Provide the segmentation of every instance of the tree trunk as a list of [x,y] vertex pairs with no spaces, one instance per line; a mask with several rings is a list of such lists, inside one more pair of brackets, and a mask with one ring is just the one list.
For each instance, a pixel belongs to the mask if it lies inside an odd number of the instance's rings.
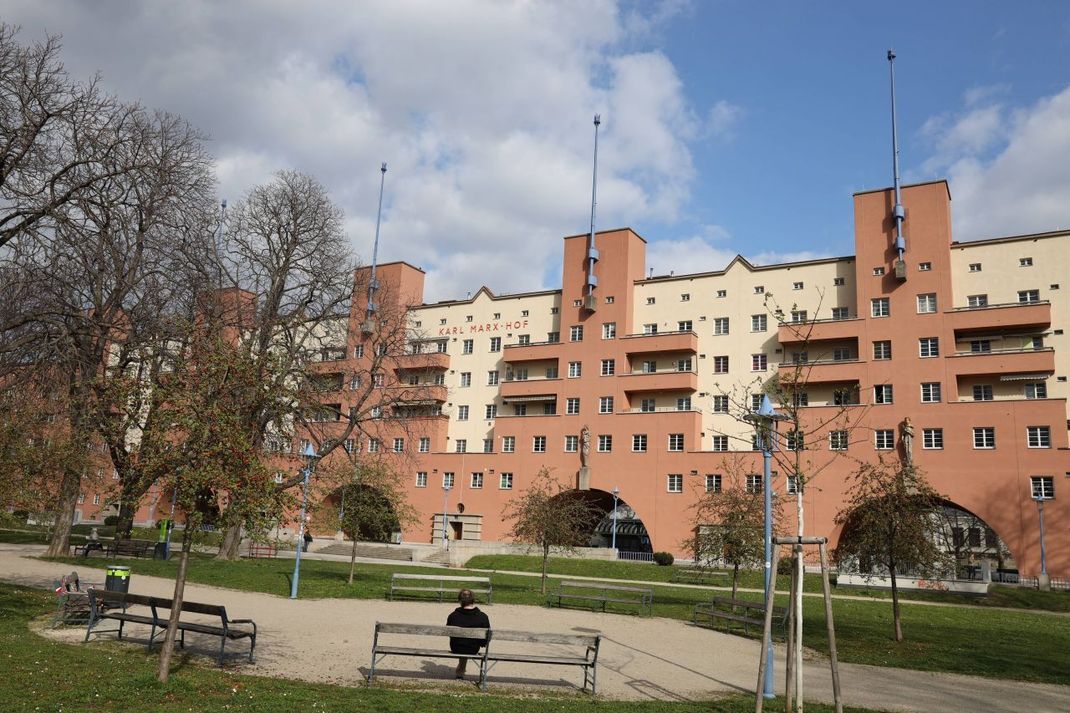
[[227,526],[224,531],[224,535],[217,554],[216,559],[234,561],[239,559],[239,550],[242,538],[242,528],[241,524]]
[[739,565],[737,562],[733,566],[732,589],[731,596],[734,600],[737,595],[738,585],[739,569]]
[[355,562],[357,554],[357,538],[354,535],[351,553],[349,576],[348,577],[348,585],[352,585],[354,576],[355,566]]
[[541,576],[541,592],[544,596],[546,593],[546,588],[548,565],[549,552],[550,550],[549,545],[543,545],[543,554]]
[[901,624],[899,596],[898,591],[895,566],[893,565],[889,568],[891,583],[894,628],[895,642],[902,642],[903,636]]
[[129,496],[125,492],[119,508],[118,521],[116,527],[115,539],[130,539],[132,534],[133,522],[135,514],[135,510],[130,504]]
[[165,636],[160,653],[157,676],[158,682],[167,683],[169,676],[170,665],[177,634],[177,627],[181,610],[187,573],[188,561],[195,529],[188,521],[183,536],[181,554],[176,579],[171,610]]
[[54,516],[54,529],[51,535],[49,546],[45,553],[45,557],[66,557],[69,553],[71,531],[74,521],[74,515],[81,484],[82,475],[78,472],[66,471],[63,476],[57,507]]

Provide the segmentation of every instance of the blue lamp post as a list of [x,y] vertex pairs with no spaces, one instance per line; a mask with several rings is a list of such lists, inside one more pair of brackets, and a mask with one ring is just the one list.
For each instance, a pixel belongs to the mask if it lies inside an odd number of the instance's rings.
[[[772,569],[772,503],[771,468],[772,452],[775,446],[777,423],[788,418],[774,410],[768,395],[763,395],[758,411],[747,414],[744,419],[754,425],[756,432],[756,444],[763,454],[763,479],[762,483],[764,514],[764,565],[765,573],[764,586],[766,602],[772,590],[774,573]],[[773,652],[771,639],[764,642],[766,647],[766,672],[764,683],[763,698],[774,699]]]
[[300,571],[301,557],[304,541],[304,531],[307,506],[309,482],[317,455],[310,442],[307,442],[302,454],[307,460],[306,466],[303,470],[303,493],[299,524],[299,529],[296,547],[295,567],[292,579],[290,598],[296,599],[297,595]]
[[612,527],[611,540],[611,548],[616,552],[617,522],[617,517],[618,501],[620,490],[616,485],[611,492],[613,497]]
[[1039,525],[1040,569],[1038,580],[1038,589],[1045,591],[1050,590],[1050,579],[1046,565],[1045,527],[1044,522],[1044,502],[1054,498],[1054,492],[1045,487],[1045,480],[1034,481],[1032,496],[1036,503],[1038,511]]

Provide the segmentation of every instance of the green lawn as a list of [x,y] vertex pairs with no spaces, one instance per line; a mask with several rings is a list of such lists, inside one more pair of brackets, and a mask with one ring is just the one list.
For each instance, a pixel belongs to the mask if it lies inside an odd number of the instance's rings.
[[[205,659],[178,657],[169,683],[163,686],[155,681],[155,656],[149,656],[142,647],[99,642],[88,645],[57,643],[30,633],[27,625],[32,618],[51,611],[53,604],[50,594],[0,583],[0,655],[4,668],[0,681],[0,700],[4,711],[59,710],[130,711],[270,711],[315,710],[363,713],[451,712],[462,709],[467,713],[513,713],[518,711],[576,713],[592,710],[607,713],[742,713],[753,710],[753,697],[739,696],[712,702],[613,702],[594,700],[585,697],[552,695],[542,699],[463,692],[455,688],[443,693],[383,688],[353,688],[241,675],[211,667]],[[833,708],[809,703],[808,710],[825,713]],[[782,709],[782,701],[770,702],[769,710]],[[854,709],[854,713],[867,713],[866,709]]]
[[[903,608],[906,642],[892,642],[891,607],[887,601],[858,601],[839,599],[834,602],[838,649],[841,661],[1070,685],[1070,619],[1025,611],[1019,612],[994,611],[975,606],[949,607],[912,606]],[[365,564],[358,565],[357,581],[351,588],[345,584],[348,563],[305,559],[302,564],[300,596],[307,598],[383,598],[388,590],[390,573],[402,571],[427,572],[427,568]],[[190,562],[189,580],[198,583],[287,596],[293,560],[261,559],[223,562],[197,555]],[[661,587],[655,585],[654,615],[688,620],[693,605],[710,597],[709,589]],[[492,575],[496,603],[544,605],[537,578],[499,573]],[[808,596],[804,605],[806,645],[818,650],[828,650],[822,599]],[[176,562],[124,559],[122,563],[131,567],[135,589],[138,575],[174,576]],[[101,568],[115,561],[95,558],[62,560],[82,568]],[[648,571],[668,570],[646,565]],[[756,592],[743,595],[760,600]],[[450,570],[450,574],[463,574],[465,570]]]

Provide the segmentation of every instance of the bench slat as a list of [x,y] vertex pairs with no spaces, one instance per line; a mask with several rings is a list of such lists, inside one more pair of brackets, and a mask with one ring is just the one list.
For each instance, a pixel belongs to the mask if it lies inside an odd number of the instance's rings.
[[492,629],[493,641],[510,641],[515,642],[594,646],[598,641],[599,636],[591,635],[579,635],[532,632],[525,631]]
[[447,636],[457,638],[463,638],[486,639],[488,629],[482,628],[473,628],[453,626],[427,625],[396,623],[377,622],[375,626],[376,631],[382,633],[402,634],[432,636]]
[[473,582],[490,583],[490,578],[486,577],[474,577],[456,576],[434,575],[411,574],[405,573],[394,573],[391,578],[402,580],[436,580],[452,582]]

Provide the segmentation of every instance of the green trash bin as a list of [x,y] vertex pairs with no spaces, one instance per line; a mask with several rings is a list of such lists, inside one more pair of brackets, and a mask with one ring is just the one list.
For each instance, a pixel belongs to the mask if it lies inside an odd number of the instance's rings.
[[126,593],[129,591],[130,575],[130,566],[109,566],[106,570],[105,590],[110,591]]

